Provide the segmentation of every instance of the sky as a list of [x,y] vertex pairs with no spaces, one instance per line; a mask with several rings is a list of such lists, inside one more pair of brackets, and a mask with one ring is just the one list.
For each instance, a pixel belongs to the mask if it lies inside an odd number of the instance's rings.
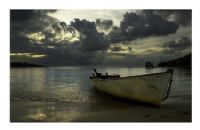
[[145,61],[151,61],[155,64],[165,61],[180,57],[192,52],[191,48],[192,46],[192,24],[191,26],[192,18],[192,10],[133,10],[121,9],[119,10],[10,10],[10,56],[11,62],[25,62],[49,66],[71,66],[94,65],[126,66],[144,66]]

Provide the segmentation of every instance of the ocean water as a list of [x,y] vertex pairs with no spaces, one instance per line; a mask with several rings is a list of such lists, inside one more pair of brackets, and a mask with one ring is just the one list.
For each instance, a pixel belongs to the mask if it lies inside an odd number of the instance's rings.
[[[11,104],[10,108],[11,112],[11,121],[63,121],[69,119],[70,121],[70,116],[73,113],[80,113],[85,111],[96,110],[101,109],[101,105],[104,104],[110,105],[108,104],[119,104],[118,99],[113,98],[98,92],[92,86],[89,78],[92,74],[92,67],[42,67],[40,68],[11,68],[10,75],[10,96]],[[170,97],[184,95],[192,95],[191,70],[183,69],[175,69],[174,67],[174,72],[172,85],[171,90]],[[114,68],[108,67],[97,67],[97,71],[105,74],[107,72],[110,74],[120,74],[121,77],[134,75],[138,75],[152,73],[163,72],[167,70],[167,68],[156,68],[152,69],[138,68],[128,68],[118,67]],[[112,105],[111,107],[116,107]],[[97,106],[99,107],[92,107]]]

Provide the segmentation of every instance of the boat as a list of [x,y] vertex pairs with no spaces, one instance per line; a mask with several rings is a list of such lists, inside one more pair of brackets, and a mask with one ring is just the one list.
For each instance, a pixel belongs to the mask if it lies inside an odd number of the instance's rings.
[[152,104],[158,106],[160,106],[162,101],[166,100],[168,98],[172,81],[173,71],[172,69],[168,69],[168,70],[164,72],[148,74],[124,77],[120,77],[119,75],[111,75],[105,74],[107,75],[102,75],[101,73],[97,73],[96,69],[94,69],[95,73],[95,75],[93,72],[93,76],[89,78],[91,80],[93,85],[96,89],[108,94],[118,97],[136,101]]

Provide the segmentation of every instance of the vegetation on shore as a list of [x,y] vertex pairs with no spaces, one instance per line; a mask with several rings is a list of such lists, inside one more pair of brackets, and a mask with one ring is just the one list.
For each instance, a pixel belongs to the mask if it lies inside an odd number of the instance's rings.
[[163,62],[158,63],[158,67],[172,67],[187,68],[191,68],[192,64],[192,54],[191,53],[184,56],[176,59],[174,59],[169,61]]

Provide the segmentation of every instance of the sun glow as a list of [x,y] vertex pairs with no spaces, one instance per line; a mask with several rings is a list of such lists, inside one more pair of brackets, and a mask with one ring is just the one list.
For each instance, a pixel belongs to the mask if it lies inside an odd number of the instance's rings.
[[44,36],[46,35],[42,32],[32,33],[26,34],[26,37],[30,39],[30,41],[32,41],[34,43],[41,44],[45,44],[45,39],[47,39],[52,42],[64,44],[67,43],[72,43],[76,41],[79,41],[79,35],[80,35],[76,30],[76,34],[70,33],[72,32],[67,32],[63,30],[59,32],[54,31],[56,30],[51,29],[49,30],[48,30],[52,35],[52,37],[50,37]]
[[67,40],[67,41],[73,37],[74,36],[70,33],[67,33],[63,31],[64,32],[56,33],[55,38],[56,41],[63,41]]
[[134,52],[136,55],[148,55],[156,53],[160,53],[163,52],[163,48],[161,47],[148,47],[150,48],[139,49],[135,49]]
[[36,32],[38,33],[32,33],[26,34],[27,37],[32,40],[38,43],[38,44],[42,44],[42,40],[46,39],[45,38],[45,35],[41,32]]
[[10,56],[13,57],[21,57],[34,58],[42,58],[47,56],[43,54],[26,53],[10,53]]

